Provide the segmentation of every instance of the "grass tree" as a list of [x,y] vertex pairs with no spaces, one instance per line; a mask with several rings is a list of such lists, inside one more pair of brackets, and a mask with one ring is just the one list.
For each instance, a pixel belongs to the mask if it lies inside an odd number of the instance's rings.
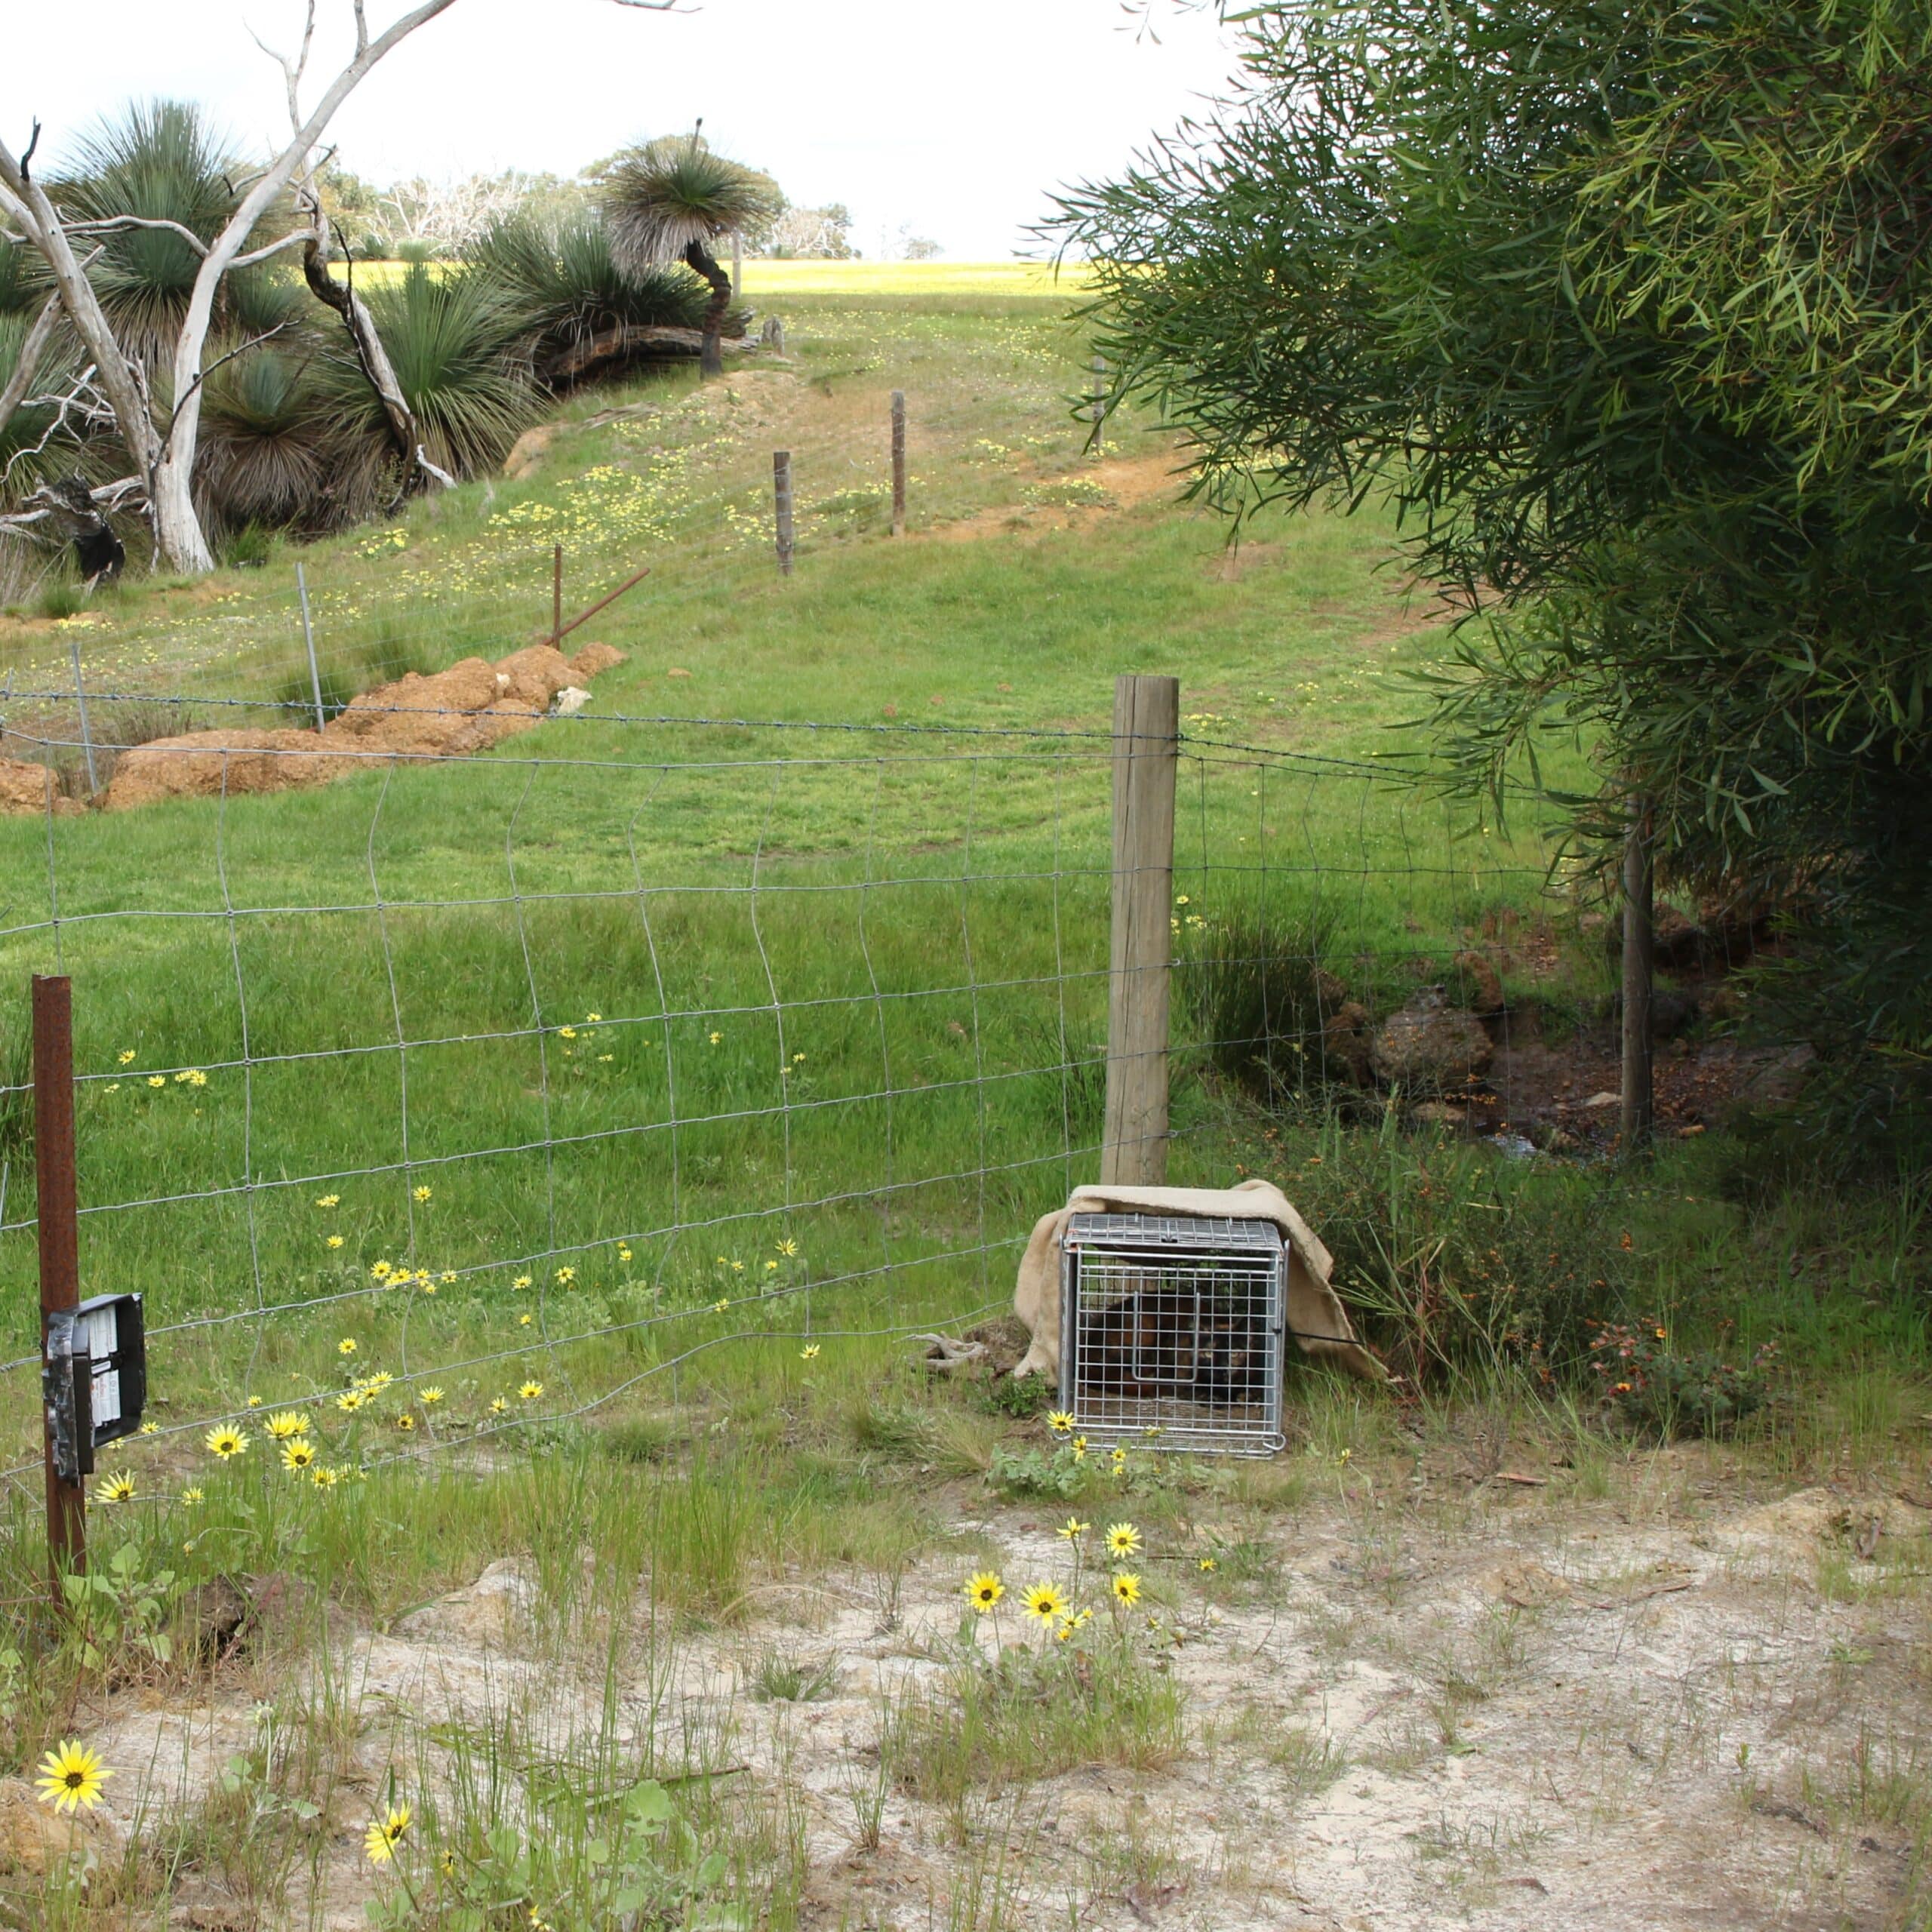
[[768,177],[715,152],[696,131],[689,136],[660,137],[620,155],[605,178],[605,208],[613,253],[620,266],[633,273],[679,260],[704,278],[712,291],[703,321],[700,371],[708,376],[721,373],[721,328],[732,295],[731,277],[712,254],[711,245],[724,236],[774,219],[783,205],[777,185]]
[[[38,122],[20,152],[0,140],[0,223],[40,256],[86,365],[80,377],[111,417],[133,467],[129,484],[144,491],[158,554],[173,570],[197,574],[213,568],[215,561],[196,509],[193,486],[205,380],[214,371],[206,357],[226,278],[309,238],[303,227],[262,241],[271,214],[310,179],[321,139],[341,105],[381,60],[405,38],[456,4],[454,0],[422,0],[378,34],[370,34],[365,0],[352,0],[353,53],[309,108],[302,100],[316,22],[316,0],[309,0],[299,52],[282,59],[290,130],[286,142],[254,176],[239,185],[209,229],[127,204],[136,197],[125,193],[94,212],[66,208],[32,168],[41,132]],[[135,231],[164,238],[182,250],[186,284],[153,345],[159,381],[151,381],[141,342],[129,340],[115,318],[114,250]],[[664,11],[672,0],[617,0],[618,5]],[[31,388],[18,380],[23,352],[5,389]],[[143,334],[158,318],[145,310],[137,334]]]

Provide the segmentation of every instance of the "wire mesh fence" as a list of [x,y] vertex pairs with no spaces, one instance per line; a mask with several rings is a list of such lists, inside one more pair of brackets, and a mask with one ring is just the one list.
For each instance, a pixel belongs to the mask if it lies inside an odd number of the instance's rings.
[[[846,1343],[959,1327],[1008,1300],[1013,1265],[1033,1220],[1096,1172],[1106,1074],[1112,739],[1109,735],[602,716],[555,721],[485,755],[369,754],[322,787],[250,796],[232,789],[143,811],[0,820],[5,890],[0,963],[9,1042],[21,1041],[28,974],[62,972],[74,983],[83,1284],[146,1297],[157,1448],[260,1435],[250,1416],[314,1417],[299,1435],[260,1445],[320,1476],[560,1423],[651,1383],[672,1401],[722,1349],[790,1374],[833,1374]],[[1226,1180],[1215,1126],[1229,1097],[1371,1091],[1367,1024],[1537,921],[1549,873],[1539,838],[1471,828],[1363,767],[1193,737],[1183,740],[1174,897],[1175,1060],[1186,1073],[1172,1124],[1176,1177]],[[26,1067],[16,1048],[0,1099],[0,1266],[17,1287],[0,1311],[0,1439],[10,1479],[39,1469],[33,1180]]]

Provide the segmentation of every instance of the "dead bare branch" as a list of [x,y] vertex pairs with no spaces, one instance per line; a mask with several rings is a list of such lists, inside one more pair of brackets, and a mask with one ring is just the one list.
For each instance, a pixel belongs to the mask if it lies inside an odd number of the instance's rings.
[[4,389],[0,389],[0,429],[3,429],[20,405],[32,383],[42,354],[58,318],[60,306],[57,294],[50,295],[22,343],[15,368]]
[[189,245],[198,255],[205,258],[208,252],[208,245],[186,226],[174,220],[125,214],[82,222],[71,222],[65,224],[69,235],[91,233],[133,227],[173,232]]
[[30,398],[29,406],[38,408],[53,407],[56,414],[38,442],[16,451],[0,474],[0,484],[10,478],[17,465],[44,453],[57,437],[66,429],[70,416],[77,411],[90,423],[112,417],[112,413],[100,399],[100,392],[93,380],[96,373],[94,365],[88,365],[64,395],[48,394]]
[[255,264],[286,249],[303,244],[306,238],[297,229],[262,248],[236,257],[229,266],[232,269],[239,269]]

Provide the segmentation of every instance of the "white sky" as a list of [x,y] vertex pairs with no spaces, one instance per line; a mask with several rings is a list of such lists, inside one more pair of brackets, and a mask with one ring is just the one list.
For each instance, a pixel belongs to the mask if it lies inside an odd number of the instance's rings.
[[[698,114],[719,147],[774,173],[794,202],[845,202],[854,211],[855,242],[869,255],[905,223],[958,259],[997,258],[1026,250],[1021,230],[1043,214],[1051,188],[1114,172],[1146,139],[1221,93],[1234,65],[1230,40],[1213,14],[1164,0],[1158,45],[1134,34],[1116,0],[693,0],[691,12],[665,16],[595,0],[458,0],[368,78],[334,124],[343,164],[368,177],[449,176],[513,166],[564,174],[645,134],[685,130]],[[66,0],[57,8],[0,0],[8,19],[0,69],[0,131],[17,154],[36,114],[45,125],[42,153],[57,156],[73,131],[132,97],[198,98],[238,142],[262,146],[286,129],[280,74],[248,38],[290,48],[299,36],[301,0]],[[346,44],[349,0],[318,0],[321,22],[311,75],[335,71]],[[405,0],[368,0],[374,29],[403,11]]]

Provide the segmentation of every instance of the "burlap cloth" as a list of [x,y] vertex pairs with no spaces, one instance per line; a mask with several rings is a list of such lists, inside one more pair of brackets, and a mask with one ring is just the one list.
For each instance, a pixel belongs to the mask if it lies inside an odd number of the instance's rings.
[[1328,1361],[1367,1380],[1386,1381],[1387,1372],[1358,1340],[1346,1311],[1330,1284],[1334,1261],[1327,1251],[1280,1191],[1270,1183],[1253,1177],[1229,1189],[1087,1186],[1075,1190],[1064,1206],[1040,1218],[1020,1263],[1014,1298],[1015,1313],[1032,1335],[1031,1346],[1013,1372],[1017,1379],[1038,1373],[1057,1378],[1060,1363],[1062,1243],[1069,1219],[1077,1213],[1139,1214],[1204,1219],[1223,1218],[1268,1220],[1279,1228],[1287,1251],[1287,1318],[1289,1331],[1305,1354]]

